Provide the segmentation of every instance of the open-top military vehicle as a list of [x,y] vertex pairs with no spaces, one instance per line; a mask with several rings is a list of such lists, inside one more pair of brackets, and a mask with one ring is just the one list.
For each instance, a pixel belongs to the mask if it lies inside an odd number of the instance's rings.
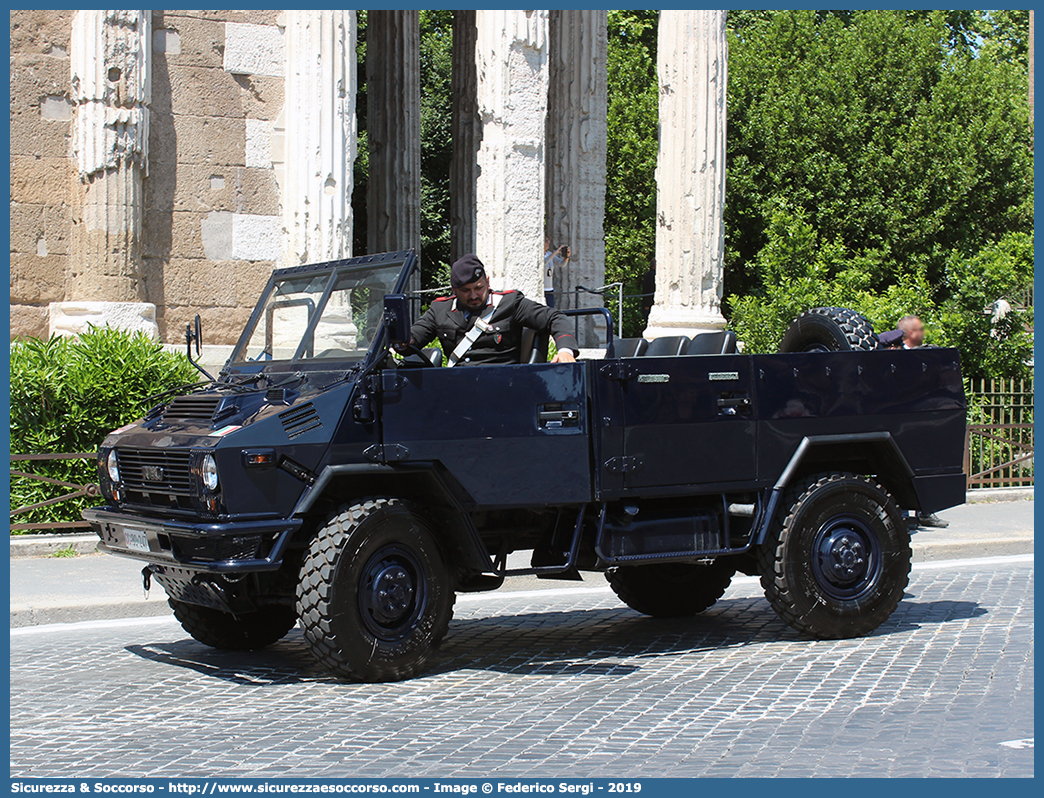
[[[580,571],[602,571],[619,597],[637,611],[655,616],[689,616],[708,608],[724,593],[735,571],[760,575],[769,602],[786,623],[810,636],[830,638],[866,635],[890,617],[907,583],[912,553],[904,510],[938,511],[965,501],[962,459],[966,407],[957,352],[951,349],[881,351],[867,322],[851,311],[821,307],[798,319],[786,338],[788,353],[739,355],[732,332],[654,340],[609,340],[604,359],[548,364],[541,335],[531,336],[535,356],[518,365],[436,368],[439,353],[409,348],[407,286],[415,258],[409,251],[275,270],[220,376],[160,399],[142,420],[110,433],[99,449],[99,478],[107,505],[84,512],[106,551],[146,562],[143,576],[164,586],[175,615],[194,638],[216,648],[257,649],[279,640],[297,623],[316,658],[333,674],[356,680],[394,680],[422,672],[449,627],[455,592],[493,590],[514,573],[577,579]],[[531,550],[531,568],[508,569],[508,554]],[[407,352],[393,358],[391,343]]]

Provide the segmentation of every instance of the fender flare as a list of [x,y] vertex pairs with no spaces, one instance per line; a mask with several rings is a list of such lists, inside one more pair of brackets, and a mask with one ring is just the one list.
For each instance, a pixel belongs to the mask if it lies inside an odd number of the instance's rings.
[[456,555],[456,564],[479,573],[489,573],[493,571],[493,563],[477,530],[455,494],[434,465],[427,463],[413,463],[406,465],[390,465],[371,463],[328,465],[322,470],[315,481],[301,496],[291,515],[298,518],[307,513],[324,494],[331,482],[340,477],[347,476],[374,477],[398,480],[422,477],[431,479],[436,487],[440,498],[452,514],[454,523],[440,535],[453,545]]
[[916,494],[913,486],[914,472],[889,431],[875,431],[875,432],[828,435],[804,436],[778,479],[770,490],[764,513],[758,520],[753,545],[764,545],[785,490],[792,481],[806,457],[813,448],[834,445],[872,444],[884,455],[889,465],[896,469],[916,501]]

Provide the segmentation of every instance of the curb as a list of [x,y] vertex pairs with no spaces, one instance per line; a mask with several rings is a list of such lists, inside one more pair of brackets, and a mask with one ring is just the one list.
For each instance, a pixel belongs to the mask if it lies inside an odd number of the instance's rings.
[[10,558],[12,559],[49,556],[60,550],[67,550],[72,549],[77,555],[92,554],[96,552],[99,539],[95,533],[90,533],[35,535],[11,535]]
[[970,504],[1034,500],[1034,487],[1024,488],[980,488],[968,490],[966,503]]

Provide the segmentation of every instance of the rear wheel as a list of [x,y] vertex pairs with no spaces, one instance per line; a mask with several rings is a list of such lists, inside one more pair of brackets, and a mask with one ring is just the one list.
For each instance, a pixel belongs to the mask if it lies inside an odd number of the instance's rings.
[[897,607],[908,581],[911,561],[910,538],[901,511],[886,490],[870,478],[844,473],[830,473],[812,477],[788,492],[785,502],[786,515],[760,552],[761,581],[768,601],[789,626],[819,638],[846,638],[866,635],[883,624]]
[[735,568],[717,559],[709,564],[670,563],[615,567],[605,573],[612,589],[623,602],[638,612],[655,617],[688,617],[708,609],[722,596],[729,585]]
[[228,650],[253,650],[266,647],[283,638],[296,624],[297,617],[294,608],[276,605],[252,612],[235,615],[215,609],[168,598],[168,602],[181,625],[194,639],[210,647]]
[[450,577],[432,533],[423,520],[396,499],[373,499],[350,506],[332,518],[311,543],[303,564],[298,589],[298,609],[306,641],[317,660],[333,674],[357,681],[392,681],[412,677],[423,670],[448,630],[454,598]]
[[872,351],[880,348],[880,344],[870,322],[854,310],[835,307],[818,307],[810,310],[795,320],[785,334],[780,349],[782,353],[848,351],[855,350]]

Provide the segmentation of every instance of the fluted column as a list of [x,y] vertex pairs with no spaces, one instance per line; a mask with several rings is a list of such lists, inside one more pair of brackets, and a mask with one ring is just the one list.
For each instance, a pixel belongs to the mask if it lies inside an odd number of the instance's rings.
[[548,80],[547,57],[547,10],[515,11],[477,11],[477,39],[476,52],[479,112],[484,130],[478,155],[476,252],[486,265],[495,289],[516,288],[530,297],[539,299],[543,294],[544,184],[544,144]]
[[659,107],[660,137],[657,167],[656,291],[645,337],[689,334],[723,328],[725,321],[720,312],[723,270],[727,54],[725,11],[664,11],[660,15],[658,38]]
[[[607,136],[606,10],[557,10],[550,13],[550,64],[547,127],[547,187],[546,206],[547,232],[554,246],[569,244],[572,259],[554,273],[555,307],[570,308],[575,306],[573,291],[577,285],[598,289],[604,282],[605,243],[603,226],[605,202]],[[602,298],[593,294],[579,294],[579,307],[602,306]],[[598,345],[592,339],[587,345]]]
[[414,248],[419,254],[421,245],[420,226],[421,190],[419,11],[384,11],[370,10],[367,19],[367,135],[369,166],[367,201],[367,245],[371,253]]
[[356,85],[356,12],[337,10],[313,11],[287,10],[286,14],[285,47],[287,63],[285,82],[285,149],[280,169],[285,265],[298,265],[352,256],[352,173],[357,137],[355,109]]
[[74,191],[73,247],[66,291],[67,302],[50,303],[50,331],[54,334],[79,334],[89,326],[112,326],[143,331],[158,338],[154,304],[146,303],[141,257],[143,202],[142,180],[148,169],[149,110],[151,102],[151,10],[80,10],[73,17],[70,45],[71,87],[74,111],[72,148],[80,183]]
[[151,101],[151,11],[92,10],[75,12],[70,45],[71,82],[74,105],[73,147],[82,189],[76,240],[77,257],[72,258],[72,276],[68,294],[74,300],[136,301],[145,297],[141,276],[142,174],[147,173],[149,109]]
[[450,169],[450,262],[476,250],[476,202],[477,156],[482,136],[482,129],[477,107],[476,40],[476,12],[472,10],[454,10],[452,62],[452,132],[453,148]]

